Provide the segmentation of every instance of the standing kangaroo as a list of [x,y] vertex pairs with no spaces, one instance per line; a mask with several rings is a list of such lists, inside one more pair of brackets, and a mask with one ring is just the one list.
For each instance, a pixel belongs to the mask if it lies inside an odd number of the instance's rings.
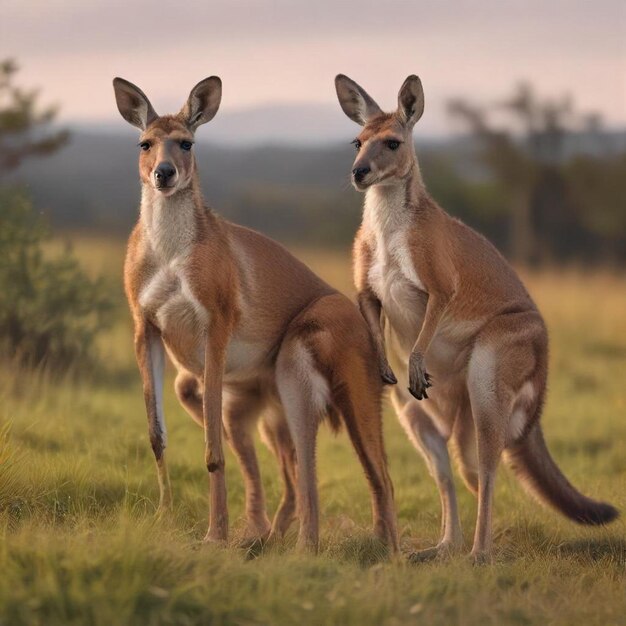
[[[214,118],[221,100],[221,80],[212,76],[196,84],[179,114],[158,116],[142,90],[118,77],[113,82],[118,108],[124,119],[141,130],[139,168],[142,187],[140,218],[130,238],[125,265],[125,288],[134,321],[136,355],[143,383],[150,439],[158,470],[161,510],[171,508],[171,492],[165,456],[166,438],[162,398],[165,350],[178,372],[175,387],[180,403],[205,430],[205,459],[210,479],[210,514],[206,541],[226,541],[228,522],[221,428],[240,463],[246,486],[247,533],[253,539],[284,535],[296,512],[300,520],[298,547],[315,549],[318,543],[318,503],[315,463],[316,435],[320,419],[326,414],[336,428],[342,416],[371,488],[375,533],[397,551],[397,536],[392,489],[383,446],[381,408],[382,384],[376,366],[375,348],[367,327],[355,305],[324,282],[278,244],[256,232],[225,221],[203,204],[192,145],[196,128]],[[251,432],[262,411],[265,417],[260,424],[262,437],[278,459],[284,484],[284,495],[271,527],[268,519]]]
[[478,512],[472,554],[475,561],[489,560],[492,546],[492,503],[496,470],[502,453],[530,492],[576,522],[587,524],[605,524],[617,516],[616,508],[584,497],[567,481],[547,451],[539,421],[545,394],[548,360],[548,337],[542,317],[514,270],[486,239],[442,210],[426,192],[415,153],[412,130],[424,110],[423,88],[418,76],[409,76],[399,91],[397,112],[386,114],[360,86],[342,74],[335,81],[339,102],[346,115],[364,128],[354,143],[358,153],[351,172],[355,189],[366,192],[363,217],[354,245],[355,278],[360,308],[374,336],[382,379],[391,384],[398,382],[385,356],[385,343],[401,384],[393,388],[392,402],[412,444],[422,453],[439,489],[442,505],[442,535],[436,547],[414,555],[425,559],[462,545],[462,534],[447,446],[451,438],[463,479],[470,490],[478,495]]

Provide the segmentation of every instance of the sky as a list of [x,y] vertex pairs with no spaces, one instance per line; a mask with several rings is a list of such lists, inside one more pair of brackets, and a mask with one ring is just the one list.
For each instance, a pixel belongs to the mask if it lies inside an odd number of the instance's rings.
[[386,109],[395,109],[399,87],[409,73],[421,76],[426,96],[426,111],[416,130],[425,135],[445,135],[455,129],[445,110],[446,101],[458,95],[481,104],[506,97],[520,80],[530,81],[541,95],[556,99],[570,93],[580,111],[600,111],[609,127],[626,128],[626,2],[622,0],[433,0],[423,1],[319,0],[315,2],[242,0],[166,2],[155,0],[0,0],[0,57],[15,57],[21,68],[18,80],[22,86],[42,88],[43,101],[60,105],[60,122],[102,125],[123,124],[116,110],[110,80],[119,75],[141,86],[159,113],[178,111],[194,83],[209,75],[220,75],[224,85],[221,110],[213,123],[217,134],[255,138],[257,133],[299,138],[304,142],[353,133],[358,129],[340,112],[332,79],[341,71],[357,81]]

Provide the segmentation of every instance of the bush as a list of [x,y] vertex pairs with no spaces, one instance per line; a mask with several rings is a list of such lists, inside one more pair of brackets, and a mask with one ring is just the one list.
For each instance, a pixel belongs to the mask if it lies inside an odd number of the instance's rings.
[[66,368],[72,364],[87,362],[93,355],[95,336],[110,324],[113,301],[109,290],[102,279],[92,280],[84,272],[70,250],[54,255],[46,254],[44,247],[50,236],[42,220],[35,212],[28,196],[20,190],[4,187],[0,192],[0,347],[8,357],[30,365],[46,364],[56,368]]

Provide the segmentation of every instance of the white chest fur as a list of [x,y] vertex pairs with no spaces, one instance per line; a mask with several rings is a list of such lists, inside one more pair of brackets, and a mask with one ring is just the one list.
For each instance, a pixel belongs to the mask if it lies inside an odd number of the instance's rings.
[[399,284],[423,291],[424,287],[415,268],[408,241],[410,216],[405,207],[403,188],[382,188],[374,187],[367,191],[363,221],[372,247],[373,258],[368,276],[372,286],[383,303]]
[[187,195],[175,196],[171,198],[155,198],[147,191],[142,201],[142,224],[151,255],[156,263],[156,268],[146,280],[139,293],[139,304],[145,313],[159,328],[169,346],[174,352],[189,351],[196,352],[195,346],[203,335],[210,315],[193,292],[189,278],[189,259],[196,235],[193,198]]
[[404,190],[389,187],[380,189],[372,188],[367,192],[364,213],[363,224],[372,252],[372,259],[368,275],[369,284],[382,303],[384,313],[390,324],[390,329],[396,337],[394,343],[404,356],[408,355],[421,327],[427,299],[423,284],[414,265],[408,241],[411,217],[406,208]]
[[185,270],[185,258],[176,258],[168,263],[161,265],[157,271],[148,279],[139,294],[139,304],[145,312],[153,317],[157,325],[161,330],[165,331],[174,327],[178,324],[182,327],[192,325],[195,329],[204,328],[208,320],[208,313],[191,290]]
[[192,192],[182,191],[171,197],[163,197],[155,194],[154,190],[144,189],[142,196],[141,211],[141,219],[145,235],[153,252],[160,262],[166,263],[188,256],[196,237],[195,202]]

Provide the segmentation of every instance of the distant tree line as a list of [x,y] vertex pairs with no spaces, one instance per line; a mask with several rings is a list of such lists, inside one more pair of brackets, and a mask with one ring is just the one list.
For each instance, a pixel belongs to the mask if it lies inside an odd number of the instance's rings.
[[[451,118],[461,121],[464,134],[444,141],[418,141],[418,157],[429,191],[446,210],[475,227],[518,263],[624,261],[626,250],[626,134],[604,130],[599,116],[581,116],[569,99],[556,102],[541,100],[529,86],[521,85],[508,100],[484,107],[459,99],[450,103]],[[349,246],[360,220],[362,197],[350,187],[348,173],[354,156],[349,144],[324,147],[262,146],[244,148],[205,145],[200,138],[196,146],[203,189],[208,203],[224,216],[286,242],[325,246]],[[0,162],[13,169],[10,178],[26,184],[38,211],[43,212],[55,229],[92,230],[126,235],[137,217],[138,195],[136,143],[132,135],[74,131],[70,141],[62,130],[48,135],[33,131],[53,118],[50,108],[33,116],[35,96],[11,89],[20,96],[0,113],[18,132],[0,130]],[[49,153],[46,159],[24,159],[26,155]],[[14,74],[12,65],[4,79]]]

